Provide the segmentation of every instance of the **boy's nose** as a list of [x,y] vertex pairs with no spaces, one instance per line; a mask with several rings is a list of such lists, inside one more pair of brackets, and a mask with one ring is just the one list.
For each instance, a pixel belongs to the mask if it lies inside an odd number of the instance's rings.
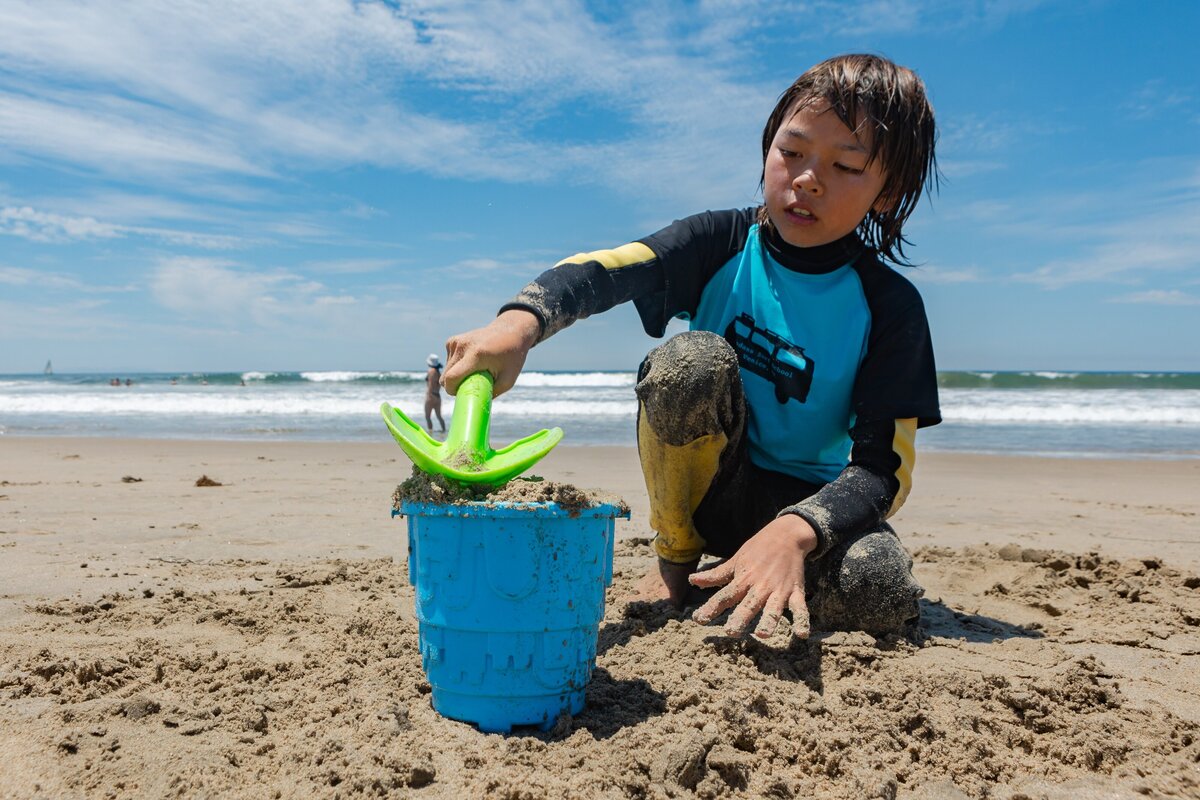
[[820,182],[817,178],[812,169],[805,169],[798,173],[794,179],[793,184],[795,188],[815,195],[821,195],[823,188]]

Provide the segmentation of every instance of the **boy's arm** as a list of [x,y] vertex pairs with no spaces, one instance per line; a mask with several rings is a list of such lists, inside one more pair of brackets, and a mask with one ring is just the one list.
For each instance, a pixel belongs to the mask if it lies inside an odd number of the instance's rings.
[[661,338],[671,317],[694,313],[703,289],[713,274],[741,249],[754,222],[753,209],[706,212],[679,220],[654,234],[614,249],[582,253],[564,260],[535,279],[500,310],[524,309],[538,318],[541,341],[575,322],[630,300],[634,301],[647,334]]
[[532,346],[577,321],[632,299],[648,334],[661,338],[671,317],[693,313],[708,279],[741,247],[753,222],[753,209],[707,212],[680,220],[652,235],[614,249],[575,255],[539,276],[501,309],[497,318],[484,327],[451,337],[447,344],[447,362],[442,382],[452,396],[463,378],[476,371],[487,370],[494,376],[494,395],[500,395],[513,386]]
[[857,423],[851,431],[853,446],[850,463],[836,479],[805,500],[782,510],[779,516],[795,514],[806,520],[817,534],[818,544],[809,557],[818,558],[837,544],[845,535],[877,526],[902,506],[911,488],[912,469],[915,459],[915,435],[918,421],[914,418]]
[[576,321],[607,310],[621,303],[660,291],[664,283],[662,260],[646,245],[639,240],[614,249],[578,254],[562,261],[553,268],[544,272],[501,308],[501,313],[516,309],[527,311],[537,317],[539,324],[539,343]]
[[[711,570],[693,574],[689,579],[692,585],[703,587],[724,586],[692,615],[700,624],[708,624],[717,614],[736,605],[726,624],[726,634],[739,636],[761,612],[755,635],[763,639],[772,636],[785,607],[792,612],[792,634],[803,639],[809,635],[809,620],[804,591],[804,561],[822,556],[849,532],[875,525],[898,507],[907,491],[912,461],[912,442],[918,420],[903,419],[887,422],[856,424],[852,432],[854,443],[851,463],[840,476],[807,500],[786,509],[742,545],[733,557]],[[889,428],[894,430],[891,447],[884,445],[884,436]]]
[[607,310],[622,302],[654,292],[663,282],[662,261],[645,245],[636,241],[613,250],[578,255],[545,272],[528,285],[511,301],[502,306],[496,318],[486,326],[451,337],[447,343],[447,362],[442,381],[448,392],[454,396],[462,379],[475,372],[488,370],[494,378],[493,394],[498,397],[513,386],[532,346],[577,320]]

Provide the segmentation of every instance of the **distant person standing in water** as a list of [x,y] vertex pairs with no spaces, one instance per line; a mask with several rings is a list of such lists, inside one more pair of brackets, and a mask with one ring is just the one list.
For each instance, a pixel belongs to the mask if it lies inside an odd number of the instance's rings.
[[424,409],[428,429],[433,432],[432,414],[436,413],[442,432],[446,430],[445,424],[441,413],[441,402],[440,385],[442,364],[440,358],[435,354],[430,354],[427,359],[428,371],[426,375],[426,391]]

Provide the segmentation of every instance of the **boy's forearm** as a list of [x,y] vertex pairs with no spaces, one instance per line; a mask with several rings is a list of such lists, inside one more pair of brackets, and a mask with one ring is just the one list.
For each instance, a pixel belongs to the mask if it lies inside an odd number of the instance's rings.
[[522,308],[505,308],[500,311],[493,323],[510,332],[514,338],[518,340],[524,351],[531,349],[540,339],[543,326],[541,318],[530,309]]
[[783,510],[781,514],[796,514],[808,521],[818,535],[819,545],[812,557],[819,557],[837,544],[844,536],[877,526],[899,507],[911,484],[911,467],[915,452],[915,444],[911,434],[915,432],[915,420],[859,420],[850,432],[854,443],[850,463],[838,477],[809,498]]
[[886,478],[862,467],[849,466],[838,477],[806,500],[783,509],[778,516],[793,514],[800,516],[810,524],[817,535],[818,545],[809,558],[819,558],[835,546],[847,535],[879,525],[883,521],[895,494]]
[[661,266],[648,247],[634,243],[614,250],[585,254],[564,262],[540,275],[500,309],[502,314],[515,309],[532,313],[539,321],[540,331],[537,341],[542,341],[575,322],[656,290],[663,283]]

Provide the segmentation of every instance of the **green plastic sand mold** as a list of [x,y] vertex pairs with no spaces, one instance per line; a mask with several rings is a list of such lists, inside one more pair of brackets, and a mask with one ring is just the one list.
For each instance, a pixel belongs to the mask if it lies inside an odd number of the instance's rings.
[[561,428],[544,430],[519,440],[499,450],[493,450],[488,442],[494,379],[488,372],[478,372],[467,377],[459,386],[450,426],[445,442],[438,442],[401,411],[384,402],[380,410],[388,428],[405,453],[419,468],[427,473],[444,476],[460,483],[500,485],[518,476],[550,452],[564,436]]

